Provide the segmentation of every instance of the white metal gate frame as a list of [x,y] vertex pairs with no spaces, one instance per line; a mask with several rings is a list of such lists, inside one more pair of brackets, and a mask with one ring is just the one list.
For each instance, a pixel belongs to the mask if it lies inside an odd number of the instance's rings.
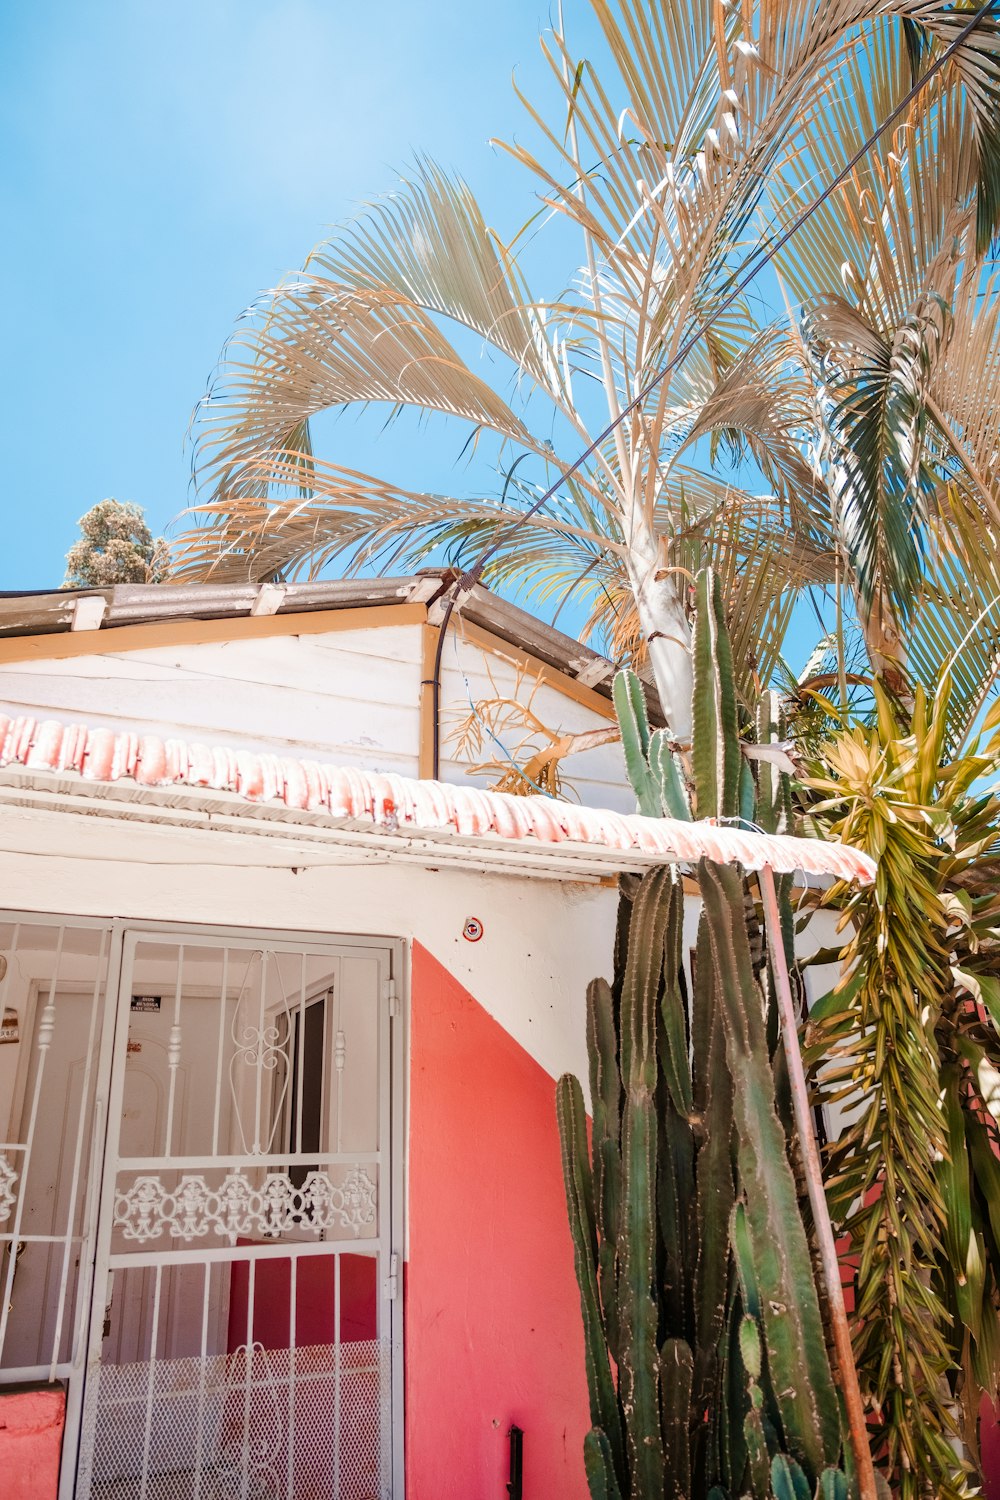
[[[177,944],[205,946],[227,942],[250,949],[261,944],[286,952],[323,956],[352,951],[386,957],[380,985],[380,1034],[387,1039],[388,1074],[380,1103],[380,1132],[388,1144],[383,1171],[388,1176],[387,1191],[380,1186],[380,1198],[387,1206],[378,1240],[383,1280],[380,1296],[390,1348],[391,1493],[394,1500],[404,1500],[404,1396],[402,1279],[404,1208],[403,1143],[405,1139],[405,1010],[399,994],[404,972],[405,945],[398,939],[254,928],[125,919],[102,919],[4,910],[0,918],[14,924],[99,929],[109,934],[105,1003],[94,1095],[94,1130],[87,1198],[88,1241],[81,1254],[77,1301],[78,1312],[70,1363],[44,1371],[52,1378],[68,1378],[59,1500],[74,1500],[81,1454],[83,1416],[90,1373],[99,1368],[108,1277],[112,1267],[111,1237],[119,1157],[117,1153],[128,1038],[131,991],[131,960],[139,942],[158,937]],[[240,1258],[263,1259],[290,1254],[287,1241]],[[294,1256],[329,1253],[329,1244],[297,1244]],[[159,1263],[174,1260],[185,1252],[159,1252],[152,1258]],[[212,1258],[234,1260],[232,1251],[223,1247]],[[129,1170],[142,1164],[137,1158],[124,1158]],[[129,1256],[129,1264],[136,1267],[144,1257]]]
[[[51,1359],[36,1367],[0,1368],[3,1381],[66,1381],[66,1400],[63,1454],[60,1472],[59,1500],[72,1500],[83,1389],[84,1324],[92,1294],[98,1181],[107,1101],[107,1081],[111,1052],[112,995],[118,996],[122,925],[109,919],[3,909],[0,920],[14,929],[15,953],[22,929],[56,929],[59,933],[51,979],[40,981],[32,1010],[25,1017],[25,1045],[43,1052],[48,1048],[44,1030],[51,1027],[54,1017],[43,1014],[53,1003],[59,979],[63,938],[67,930],[101,933],[102,949],[96,977],[91,1036],[99,1015],[100,1043],[94,1071],[94,1059],[88,1059],[88,1071],[94,1078],[93,1128],[88,1157],[85,1145],[78,1153],[77,1167],[84,1177],[85,1189],[78,1200],[75,1186],[65,1232],[52,1240],[63,1248],[62,1296],[66,1290],[68,1259],[74,1244],[80,1245],[75,1324],[72,1328],[69,1359],[59,1360],[59,1334],[53,1341]],[[4,1310],[10,1311],[25,1204],[23,1194],[18,1192],[13,1221],[2,1237],[8,1254],[0,1289]],[[29,1175],[34,1143],[30,1127],[25,1142],[10,1141],[8,1148],[18,1154],[19,1175],[23,1183]],[[36,1118],[41,1096],[39,1079],[33,1101],[16,1092],[19,1107],[30,1111],[29,1120]],[[82,1233],[78,1238],[72,1230],[78,1202],[83,1205]],[[25,1088],[31,1065],[30,1057],[26,1055],[20,1089]],[[85,1098],[81,1103],[81,1125],[87,1107]],[[43,1001],[42,990],[48,988],[48,999]],[[103,1006],[98,989],[104,985]]]

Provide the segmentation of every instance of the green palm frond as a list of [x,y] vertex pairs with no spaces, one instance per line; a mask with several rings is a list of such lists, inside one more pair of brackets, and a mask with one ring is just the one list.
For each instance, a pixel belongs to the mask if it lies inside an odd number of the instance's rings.
[[902,621],[907,618],[921,582],[923,541],[934,485],[923,459],[923,431],[927,421],[926,396],[932,370],[946,334],[947,308],[939,297],[927,296],[895,330],[890,341],[871,325],[843,298],[830,296],[813,302],[804,319],[804,337],[816,371],[820,416],[826,432],[826,461],[835,502],[837,525],[856,577],[862,609],[867,616],[886,599]]
[[879,879],[863,891],[832,890],[829,903],[843,912],[845,979],[811,1011],[810,1033],[821,1098],[844,1122],[828,1149],[827,1180],[832,1217],[842,1226],[857,1281],[855,1353],[884,1470],[900,1500],[976,1494],[975,1475],[966,1475],[957,1440],[964,1437],[974,1464],[978,1458],[977,1416],[981,1394],[995,1392],[1000,1331],[1000,1243],[993,1226],[998,1183],[995,1079],[1000,1058],[1000,949],[993,938],[1000,908],[996,844],[1000,797],[978,789],[1000,769],[1000,737],[988,735],[953,757],[948,736],[950,681],[946,674],[933,697],[919,690],[907,725],[877,688],[873,722],[834,734],[809,780],[818,828],[878,857]]

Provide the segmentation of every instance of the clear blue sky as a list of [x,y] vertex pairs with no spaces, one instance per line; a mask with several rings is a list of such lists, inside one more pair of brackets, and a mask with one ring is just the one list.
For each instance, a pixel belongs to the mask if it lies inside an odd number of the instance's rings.
[[[58,587],[80,514],[106,495],[141,503],[155,532],[164,531],[190,501],[188,422],[236,319],[258,293],[301,264],[309,249],[360,202],[387,190],[419,150],[466,175],[498,230],[510,235],[536,208],[526,177],[487,144],[491,136],[510,139],[525,127],[510,75],[536,97],[546,75],[537,40],[550,15],[543,0],[379,0],[30,0],[0,0],[0,168],[6,212],[0,252],[5,298],[2,365],[6,511],[0,589]],[[468,492],[475,478],[457,461],[467,432],[458,426],[405,423],[383,436],[380,422],[349,417],[320,434],[325,452],[417,487]],[[565,0],[574,51],[594,55],[598,33],[585,0]],[[537,254],[561,277],[569,271],[558,244],[546,241]],[[812,616],[802,618],[801,656],[816,633]]]
[[[189,503],[187,422],[235,320],[256,294],[299,265],[312,245],[357,202],[387,189],[418,149],[467,175],[499,228],[518,228],[533,210],[524,179],[488,147],[488,137],[514,135],[524,119],[510,86],[512,69],[531,86],[542,76],[537,37],[549,14],[540,0],[431,0],[370,3],[330,0],[8,0],[0,6],[0,148],[5,224],[0,250],[5,298],[2,402],[8,520],[0,563],[0,588],[57,586],[80,514],[105,495],[137,501],[160,531]],[[434,437],[421,455],[420,482],[447,489],[464,435],[456,429]],[[354,460],[363,461],[377,438],[345,433]],[[582,25],[593,27],[582,0],[576,0]]]

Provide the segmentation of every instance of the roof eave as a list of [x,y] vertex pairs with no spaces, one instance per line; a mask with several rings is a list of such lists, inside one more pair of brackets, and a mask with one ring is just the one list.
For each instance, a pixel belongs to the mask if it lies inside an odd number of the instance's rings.
[[[291,808],[280,802],[252,802],[235,792],[211,788],[146,786],[130,781],[92,781],[73,771],[42,771],[9,764],[0,770],[0,805],[102,819],[125,824],[153,824],[198,832],[267,840],[344,857],[362,852],[429,868],[453,867],[569,882],[591,882],[610,879],[624,872],[641,873],[667,863],[691,869],[699,851],[673,854],[659,850],[612,847],[566,839],[554,844],[532,836],[517,838],[489,833],[475,835],[446,825],[436,828],[401,826],[390,818],[336,816],[328,812]],[[811,841],[745,834],[739,836],[740,864],[749,869],[770,868],[797,876],[800,884],[824,887],[834,878],[833,873],[803,870]],[[686,828],[709,858],[713,849],[720,860],[735,837],[730,830],[693,824]],[[859,858],[854,877],[864,879],[865,869]]]

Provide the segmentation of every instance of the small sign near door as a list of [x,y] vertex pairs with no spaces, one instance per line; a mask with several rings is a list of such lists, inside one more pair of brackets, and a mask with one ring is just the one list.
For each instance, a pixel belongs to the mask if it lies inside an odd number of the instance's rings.
[[130,1007],[132,1013],[159,1013],[161,1008],[161,996],[133,994]]
[[19,1043],[19,1019],[17,1011],[10,1007],[6,1007],[3,1011],[0,1021],[0,1044],[13,1043]]

